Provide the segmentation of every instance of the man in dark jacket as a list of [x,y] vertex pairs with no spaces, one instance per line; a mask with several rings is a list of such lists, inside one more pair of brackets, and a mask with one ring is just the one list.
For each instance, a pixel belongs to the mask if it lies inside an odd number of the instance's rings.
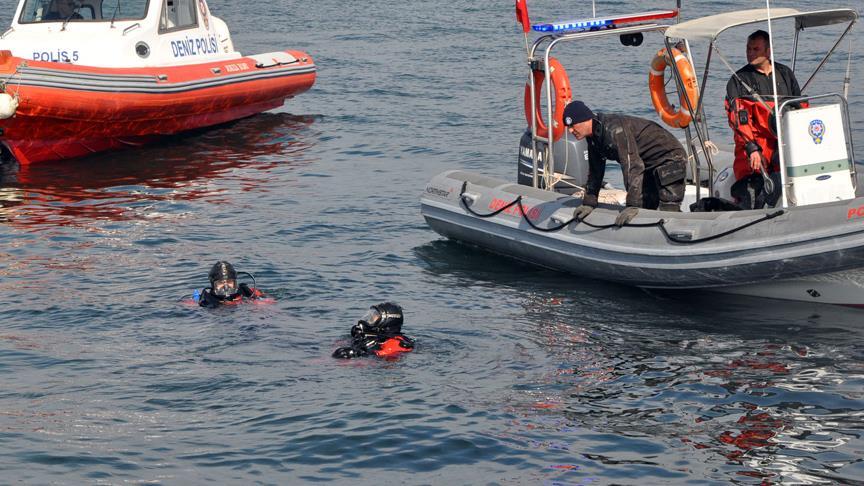
[[[731,191],[737,203],[745,209],[762,208],[765,204],[774,205],[780,194],[779,157],[777,153],[776,129],[773,125],[774,91],[772,79],[771,48],[769,34],[761,29],[748,36],[746,51],[748,64],[737,71],[727,83],[726,107],[729,125],[733,129],[735,144],[735,159],[733,168],[737,180]],[[780,102],[789,97],[800,97],[801,91],[793,71],[783,64],[775,63],[778,98]],[[765,184],[765,178],[770,178],[771,184]]]
[[682,146],[671,133],[652,121],[625,115],[594,113],[582,101],[574,100],[564,108],[563,121],[568,130],[579,140],[586,139],[588,144],[589,164],[589,173],[582,204],[573,215],[580,220],[588,216],[598,203],[598,195],[604,179],[606,159],[617,160],[621,166],[625,187],[627,191],[626,207],[614,221],[619,227],[630,222],[641,208],[665,211],[680,211],[680,205],[684,195],[686,170],[686,155]]

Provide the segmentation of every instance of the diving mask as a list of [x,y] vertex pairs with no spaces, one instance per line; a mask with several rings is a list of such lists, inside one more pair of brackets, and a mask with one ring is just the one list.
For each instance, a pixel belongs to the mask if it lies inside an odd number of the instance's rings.
[[236,279],[221,279],[213,282],[212,287],[213,294],[216,296],[226,298],[235,295],[240,291]]
[[403,320],[402,308],[396,304],[386,302],[371,307],[352,329],[352,336],[367,334],[395,334],[400,333]]

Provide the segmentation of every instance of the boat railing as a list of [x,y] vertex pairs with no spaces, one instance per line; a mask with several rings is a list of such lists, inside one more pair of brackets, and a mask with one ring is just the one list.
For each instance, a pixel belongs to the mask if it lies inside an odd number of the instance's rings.
[[133,30],[138,29],[136,28],[141,28],[141,24],[139,22],[135,22],[137,23],[132,24],[127,27],[122,31],[122,35],[126,36],[125,35]]
[[[851,9],[833,9],[810,12],[801,12],[789,9],[777,17],[759,15],[740,17],[721,18],[722,14],[717,16],[719,24],[710,26],[706,24],[694,25],[702,19],[694,19],[691,24],[682,29],[679,25],[667,32],[666,46],[669,50],[671,38],[708,39],[709,43],[702,84],[699,92],[704,94],[713,54],[733,73],[737,72],[722,55],[716,41],[720,34],[730,28],[753,24],[766,21],[770,23],[777,18],[795,18],[795,26],[792,50],[792,69],[795,70],[801,31],[806,27],[812,27],[848,23],[843,31],[818,64],[800,90],[805,90],[847,36],[858,19],[857,13]],[[695,146],[696,142],[702,145],[701,153],[712,171],[709,178],[709,190],[714,194],[713,187],[714,177],[711,159],[710,141],[703,103],[704,97],[701,97],[691,115],[696,122],[694,126],[698,140],[692,140],[688,129],[688,146]],[[852,155],[851,134],[851,125],[845,96],[832,94],[797,98],[787,103],[811,99],[818,100],[832,96],[840,96],[847,142],[851,160]],[[781,182],[783,193],[783,207],[787,207],[787,197],[786,165],[784,161],[784,150],[779,150]],[[844,80],[844,95],[848,93],[852,55],[852,44],[850,40],[849,54],[846,76]],[[853,159],[851,166],[854,187],[857,191],[857,175]],[[680,90],[681,77],[673,64],[671,68]],[[782,127],[778,127],[779,137],[782,139]],[[691,108],[688,98],[686,108]]]
[[[692,165],[692,179],[696,189],[696,202],[701,198],[702,185],[701,180],[701,165],[699,161],[699,152],[704,157],[708,172],[708,196],[714,194],[714,180],[716,172],[712,156],[713,152],[706,119],[703,115],[703,94],[707,85],[708,75],[708,64],[706,64],[702,84],[699,90],[699,98],[694,107],[691,99],[686,94],[683,80],[676,63],[670,63],[670,70],[674,79],[679,98],[687,105],[680,107],[689,111],[693,127],[692,132],[690,124],[684,127],[686,142],[686,149]],[[691,53],[689,41],[683,39],[683,50],[691,66],[695,66]],[[669,37],[663,37],[669,59],[674,59],[673,46]],[[694,130],[701,150],[696,148],[693,135]],[[709,63],[711,52],[709,49]]]
[[536,95],[538,87],[534,84],[534,76],[529,76],[529,89],[531,104],[531,126],[533,170],[533,187],[539,187],[538,170],[539,160],[538,143],[546,143],[546,156],[544,162],[544,174],[553,176],[555,168],[553,125],[562,121],[553,119],[553,91],[551,83],[551,72],[545,67],[549,65],[552,50],[559,44],[615,35],[619,36],[630,34],[656,32],[662,33],[670,26],[656,23],[649,23],[622,27],[542,36],[536,39],[529,50],[529,67],[532,71],[540,66],[541,62],[544,73],[544,82],[546,98],[547,121],[549,137],[544,137],[537,134],[537,116]]

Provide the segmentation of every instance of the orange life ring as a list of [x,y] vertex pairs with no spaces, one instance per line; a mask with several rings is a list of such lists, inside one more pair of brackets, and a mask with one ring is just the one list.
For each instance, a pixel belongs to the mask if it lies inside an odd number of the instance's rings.
[[[685,128],[692,120],[686,101],[683,96],[679,96],[680,107],[677,111],[670,103],[666,94],[664,76],[665,70],[669,64],[666,49],[661,49],[652,60],[649,76],[649,86],[652,103],[659,116],[667,125],[677,128]],[[672,52],[677,69],[681,76],[684,87],[684,92],[689,99],[690,105],[694,108],[698,105],[699,91],[694,69],[688,58],[678,50],[673,48]]]
[[[555,57],[550,57],[548,67],[550,71],[551,82],[554,88],[554,110],[552,124],[553,142],[561,138],[566,128],[562,122],[564,108],[572,99],[572,94],[569,79],[566,72],[560,62]],[[543,119],[540,107],[541,89],[545,79],[545,72],[541,70],[533,70],[532,75],[534,80],[535,90],[534,104],[536,108],[535,115],[537,122],[537,135],[548,139],[549,133],[548,127]],[[532,105],[530,83],[526,83],[524,94],[524,104],[526,120],[529,126],[532,124],[531,113]]]

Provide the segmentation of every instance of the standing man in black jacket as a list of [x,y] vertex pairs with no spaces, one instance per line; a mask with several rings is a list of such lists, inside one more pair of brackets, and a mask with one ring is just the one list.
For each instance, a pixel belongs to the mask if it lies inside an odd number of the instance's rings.
[[573,215],[581,220],[588,216],[598,204],[598,197],[603,181],[607,159],[617,160],[621,166],[625,186],[627,190],[626,207],[616,219],[615,224],[620,227],[630,222],[637,214],[639,208],[678,212],[684,195],[686,170],[686,154],[680,142],[669,132],[654,122],[631,116],[611,114],[594,113],[581,101],[575,100],[566,106],[563,115],[564,124],[577,140],[586,139],[588,144],[589,164],[589,173],[582,204]]

